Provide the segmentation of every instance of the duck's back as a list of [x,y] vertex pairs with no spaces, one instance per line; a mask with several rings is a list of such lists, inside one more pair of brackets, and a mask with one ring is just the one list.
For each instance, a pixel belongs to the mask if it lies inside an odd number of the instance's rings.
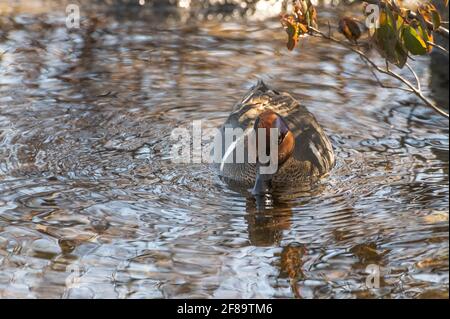
[[[275,91],[260,80],[257,85],[250,90],[240,102],[236,104],[232,112],[222,128],[222,134],[228,128],[240,128],[247,132],[253,129],[255,121],[262,112],[269,110],[276,112],[284,118],[295,138],[295,148],[293,156],[281,166],[274,178],[275,183],[303,181],[311,177],[318,177],[329,172],[334,165],[335,159],[332,146],[327,136],[314,117],[309,111],[289,94]],[[220,174],[227,179],[243,182],[253,183],[255,178],[255,165],[250,163],[236,164],[221,164],[220,169]],[[227,150],[225,147],[222,154],[226,154]]]

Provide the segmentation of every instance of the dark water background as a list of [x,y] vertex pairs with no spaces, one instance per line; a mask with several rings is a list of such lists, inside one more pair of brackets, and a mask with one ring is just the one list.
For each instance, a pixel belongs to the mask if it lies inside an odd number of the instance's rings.
[[[4,0],[0,6],[0,52],[6,51],[0,59],[0,297],[192,298],[197,297],[409,298],[414,297],[448,297],[449,132],[447,121],[416,103],[416,99],[400,91],[380,90],[368,69],[357,57],[331,44],[310,38],[293,54],[284,49],[285,37],[277,18],[265,18],[266,12],[196,15],[127,7],[116,9],[86,4],[80,8],[96,18],[83,18],[81,29],[69,31],[65,25],[65,5],[53,2],[32,1],[9,12]],[[279,89],[292,93],[314,113],[333,141],[339,163],[330,176],[319,185],[273,200],[264,211],[258,211],[252,199],[225,186],[208,165],[178,165],[170,162],[172,128],[190,125],[194,119],[219,127],[237,101],[259,76]],[[366,289],[367,265],[381,266],[381,288]],[[428,57],[413,62],[424,81],[424,89],[429,95],[431,76]],[[337,8],[321,9],[321,17],[330,17]]]

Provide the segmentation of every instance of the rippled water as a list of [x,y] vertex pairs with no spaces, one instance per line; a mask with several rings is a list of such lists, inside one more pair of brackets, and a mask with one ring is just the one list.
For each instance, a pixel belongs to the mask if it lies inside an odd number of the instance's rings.
[[[287,297],[316,298],[377,297],[396,298],[448,296],[449,123],[404,93],[379,89],[364,64],[353,55],[329,44],[310,39],[292,54],[284,48],[284,34],[277,19],[227,19],[195,20],[148,13],[96,12],[98,19],[84,20],[82,30],[67,31],[63,8],[52,10],[43,8],[19,11],[0,21],[0,52],[6,51],[0,61],[0,297],[192,298],[197,297]],[[173,127],[189,127],[194,119],[213,127],[222,125],[233,105],[260,76],[279,89],[290,92],[312,111],[332,138],[338,162],[330,177],[306,190],[272,198],[264,209],[257,210],[254,199],[223,184],[207,164],[181,165],[170,162]],[[367,265],[381,266],[380,289],[366,289]],[[415,63],[426,83],[431,80],[428,58]]]

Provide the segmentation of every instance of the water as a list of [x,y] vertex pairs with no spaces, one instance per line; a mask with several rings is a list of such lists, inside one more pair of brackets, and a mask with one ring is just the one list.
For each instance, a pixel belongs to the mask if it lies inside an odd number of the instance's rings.
[[[241,18],[184,19],[180,16],[143,13],[126,15],[96,10],[97,20],[83,21],[83,29],[67,32],[63,8],[46,3],[21,9],[1,19],[0,52],[6,51],[0,62],[0,298],[26,298],[194,298],[255,297],[346,298],[448,298],[448,241],[449,163],[448,122],[417,103],[416,99],[400,91],[378,89],[365,65],[353,55],[332,45],[310,38],[293,54],[284,49],[285,36],[277,19]],[[314,113],[331,138],[337,154],[337,167],[320,184],[272,199],[263,210],[258,210],[252,198],[223,184],[207,164],[181,165],[170,162],[171,132],[174,127],[189,127],[194,119],[213,127],[221,126],[231,107],[260,76],[279,89],[292,93]],[[380,289],[366,289],[367,267],[381,267]],[[426,57],[415,62],[428,94],[431,75]]]

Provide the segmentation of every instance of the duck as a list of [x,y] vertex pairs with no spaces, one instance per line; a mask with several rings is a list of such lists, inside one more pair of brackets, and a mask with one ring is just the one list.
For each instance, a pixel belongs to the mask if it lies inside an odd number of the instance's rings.
[[[312,113],[288,93],[279,91],[269,86],[263,80],[259,80],[233,108],[219,132],[222,137],[219,160],[217,161],[220,178],[226,182],[247,188],[255,196],[263,196],[277,189],[284,189],[315,181],[329,174],[335,164],[335,156],[332,144],[329,138]],[[274,154],[275,169],[268,169],[268,160],[273,157],[267,157],[263,163],[261,154],[271,156],[272,149]],[[226,143],[226,132],[242,132],[234,137],[232,142]],[[238,142],[242,142],[242,147],[244,154],[238,162],[236,153],[239,149]],[[272,140],[270,135],[271,131],[275,132]],[[256,138],[250,138],[253,133]]]

